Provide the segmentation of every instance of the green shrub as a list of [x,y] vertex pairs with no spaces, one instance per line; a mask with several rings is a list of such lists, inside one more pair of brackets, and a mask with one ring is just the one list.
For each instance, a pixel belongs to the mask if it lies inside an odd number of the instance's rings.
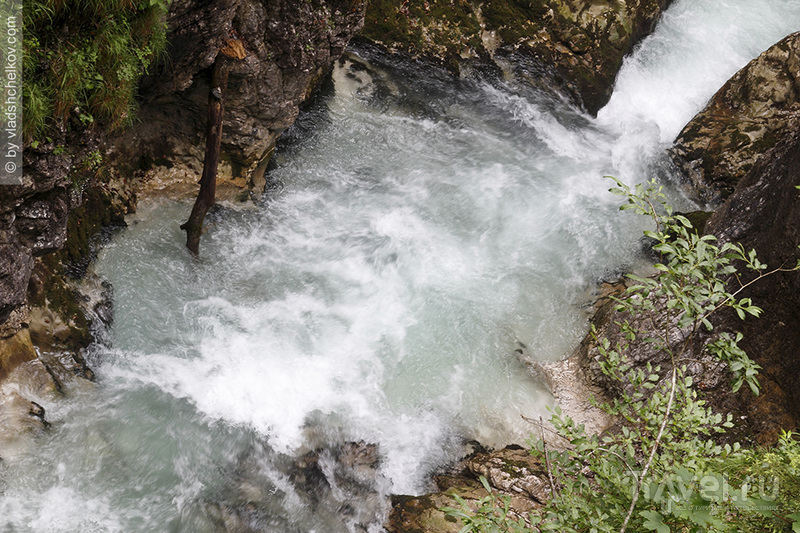
[[23,76],[25,87],[23,110],[23,132],[27,143],[46,133],[48,128],[58,124],[69,126],[68,116],[77,108],[81,116],[99,120],[113,129],[129,123],[135,114],[135,97],[138,81],[150,64],[165,49],[166,37],[165,19],[168,3],[164,0],[32,0],[23,6],[24,44]]
[[[775,448],[746,450],[737,445],[720,445],[714,436],[733,426],[730,414],[725,418],[713,412],[698,395],[685,367],[690,348],[701,332],[711,338],[704,346],[708,354],[729,365],[734,390],[746,382],[753,393],[758,393],[757,366],[738,345],[743,336],[714,332],[710,317],[723,308],[733,309],[742,318],[762,312],[741,291],[772,273],[800,268],[767,270],[754,253],[735,243],[718,244],[712,235],[699,236],[685,217],[674,214],[655,182],[631,189],[615,179],[618,186],[611,191],[626,198],[623,208],[652,218],[656,229],[644,233],[655,242],[653,249],[661,255],[654,277],[629,276],[634,283],[616,300],[621,338],[617,342],[595,336],[601,370],[621,391],[612,401],[598,405],[620,421],[617,430],[593,436],[557,408],[551,420],[557,432],[570,443],[564,451],[547,451],[541,441],[534,441],[532,453],[541,457],[553,479],[553,496],[540,511],[529,515],[525,526],[507,520],[508,512],[495,512],[499,500],[495,496],[476,513],[451,508],[446,511],[466,524],[462,531],[642,532],[647,531],[800,531],[800,480],[800,443],[788,432]],[[645,344],[656,359],[670,362],[666,367],[633,364],[630,347]],[[748,281],[736,270],[735,263],[752,272]],[[464,520],[464,512],[474,517]]]

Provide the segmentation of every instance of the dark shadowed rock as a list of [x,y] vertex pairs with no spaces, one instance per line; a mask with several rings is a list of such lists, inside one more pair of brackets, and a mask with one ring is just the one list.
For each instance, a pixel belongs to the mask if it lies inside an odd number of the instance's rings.
[[[745,294],[764,310],[763,317],[740,322],[733,312],[719,316],[714,324],[720,328],[741,331],[745,336],[740,346],[763,368],[758,378],[764,390],[759,397],[753,398],[749,394],[728,400],[721,404],[734,408],[747,418],[750,426],[761,441],[770,442],[776,438],[780,429],[796,428],[800,422],[800,311],[800,272],[785,272],[772,275],[749,287]],[[795,187],[800,186],[800,119],[793,124],[780,142],[763,156],[739,183],[733,195],[717,210],[708,223],[708,230],[724,241],[739,241],[748,249],[755,249],[760,260],[773,268],[795,266],[800,258],[800,191]]]
[[68,182],[67,177],[71,164],[71,158],[52,154],[52,150],[33,151],[28,149],[24,155],[24,180],[21,186],[0,186],[0,286],[0,325],[8,319],[12,311],[24,303],[28,281],[34,265],[34,256],[52,251],[64,244],[68,206]]
[[720,200],[729,196],[762,154],[775,145],[789,128],[790,124],[800,117],[800,32],[786,37],[752,61],[729,80],[712,98],[704,110],[691,120],[680,133],[670,154],[689,183],[688,194],[701,204],[718,204]]

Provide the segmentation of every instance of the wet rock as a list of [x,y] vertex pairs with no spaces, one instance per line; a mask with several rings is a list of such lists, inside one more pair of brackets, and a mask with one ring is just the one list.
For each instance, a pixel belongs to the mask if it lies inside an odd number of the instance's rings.
[[[800,344],[800,319],[796,311],[800,305],[800,275],[796,272],[777,272],[748,287],[739,297],[749,297],[764,310],[761,319],[740,320],[733,311],[724,310],[711,316],[714,331],[699,330],[691,339],[682,359],[706,402],[717,412],[732,414],[738,425],[723,438],[732,441],[774,443],[781,429],[795,429],[800,422],[800,369],[797,348]],[[800,258],[800,205],[797,200],[797,187],[800,183],[800,120],[790,124],[777,146],[762,155],[737,186],[735,191],[707,222],[706,231],[718,237],[720,242],[741,242],[746,249],[755,249],[761,261],[773,268],[794,266]],[[763,390],[759,396],[752,395],[746,386],[736,393],[730,391],[731,375],[726,364],[719,362],[705,351],[706,344],[722,331],[743,333],[744,338],[740,345],[763,369],[758,378]],[[572,357],[578,363],[587,382],[613,394],[622,392],[620,383],[609,380],[599,371],[596,341],[589,334]],[[617,323],[625,317],[615,310],[613,301],[601,302],[592,320],[600,338],[610,339],[612,345],[624,338]],[[643,368],[648,364],[661,366],[663,375],[669,371],[670,363],[665,354],[653,354],[646,342],[633,342],[628,349],[634,368]],[[674,327],[670,343],[679,352],[690,332]],[[657,302],[652,320],[658,325],[666,319],[665,301]],[[741,270],[739,279],[731,279],[732,290],[752,279],[753,273]],[[632,319],[634,327],[647,332],[653,329],[651,320]]]
[[39,410],[37,404],[26,399],[20,394],[13,390],[0,389],[0,453],[3,461],[7,461],[14,458],[25,451],[32,441],[33,437],[45,428],[44,416],[43,410]]
[[9,376],[22,363],[36,359],[37,355],[28,329],[23,328],[8,337],[0,339],[0,382]]
[[[607,391],[602,386],[587,378],[584,370],[581,366],[577,357],[569,357],[564,360],[546,363],[542,363],[528,358],[521,358],[522,363],[527,365],[530,372],[544,382],[554,397],[555,404],[560,407],[564,415],[569,416],[578,424],[583,424],[588,433],[600,433],[613,425],[613,420],[605,413],[594,405],[593,400],[603,401],[607,396]],[[557,440],[554,444],[558,447],[564,444]],[[546,427],[551,428],[549,421],[544,421]]]
[[638,0],[622,2],[609,2],[605,0],[491,0],[478,4],[462,0],[433,0],[409,3],[398,0],[379,0],[369,4],[363,36],[392,50],[418,57],[433,58],[456,72],[488,69],[520,78],[535,87],[565,94],[592,113],[596,113],[609,99],[616,74],[624,58],[642,38],[651,32],[670,0]]
[[752,61],[729,80],[712,98],[704,110],[691,120],[680,133],[671,152],[672,158],[689,183],[688,191],[691,197],[702,204],[716,205],[732,193],[741,179],[748,173],[760,156],[777,143],[792,123],[800,117],[800,39],[800,31],[783,39]]
[[500,450],[489,452],[483,451],[472,454],[453,467],[451,472],[434,476],[439,491],[419,496],[392,495],[392,509],[384,526],[388,533],[457,533],[463,526],[461,521],[442,512],[442,507],[459,507],[452,496],[457,495],[466,501],[474,511],[478,501],[489,495],[479,480],[480,475],[486,478],[494,494],[510,497],[509,515],[515,519],[524,517],[548,498],[549,492],[546,469],[522,447],[512,445]]
[[[303,524],[313,523],[330,532],[371,531],[376,528],[378,518],[384,515],[388,503],[383,495],[385,482],[379,471],[380,458],[377,445],[360,442],[346,442],[310,451],[296,457],[276,453],[263,443],[255,444],[240,460],[224,492],[207,499],[202,506],[205,517],[221,531],[230,532],[270,531],[281,532],[308,530]],[[288,515],[284,506],[286,501],[302,501],[301,509]]]
[[217,51],[234,35],[243,42],[247,55],[245,59],[237,62],[230,73],[226,95],[221,155],[222,163],[221,179],[242,178],[241,187],[245,187],[253,172],[262,173],[277,138],[297,117],[300,105],[309,98],[363,22],[365,0],[326,0],[311,2],[247,0],[219,0],[203,3],[192,0],[177,0],[171,3],[168,20],[169,59],[142,81],[141,123],[117,142],[114,149],[115,157],[133,169],[146,169],[155,165],[168,166],[171,172],[185,172],[197,180],[202,166],[210,73]]
[[21,244],[31,251],[32,255],[40,255],[58,250],[66,243],[66,235],[69,200],[68,190],[58,189],[45,194],[32,197],[17,209],[15,225],[20,236]]

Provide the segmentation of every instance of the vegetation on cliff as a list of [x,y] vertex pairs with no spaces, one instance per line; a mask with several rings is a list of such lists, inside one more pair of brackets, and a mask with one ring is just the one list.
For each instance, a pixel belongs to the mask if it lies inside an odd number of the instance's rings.
[[165,16],[168,4],[167,0],[33,0],[25,3],[23,11],[24,31],[24,100],[23,127],[25,138],[29,143],[55,126],[69,126],[70,117],[86,126],[100,120],[112,128],[129,123],[135,115],[135,95],[139,80],[150,64],[164,49],[166,41]]

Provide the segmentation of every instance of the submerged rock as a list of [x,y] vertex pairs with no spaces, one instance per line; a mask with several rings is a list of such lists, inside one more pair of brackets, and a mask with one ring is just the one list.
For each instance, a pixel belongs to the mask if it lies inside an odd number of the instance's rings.
[[770,48],[739,71],[714,95],[706,107],[686,125],[679,135],[671,152],[672,159],[689,182],[689,195],[701,204],[716,204],[729,196],[762,154],[777,144],[792,123],[800,118],[800,32],[788,36]]
[[433,58],[457,72],[464,68],[490,68],[522,79],[535,87],[564,93],[594,114],[609,100],[616,75],[624,58],[642,38],[651,32],[670,0],[631,0],[624,2],[610,2],[606,0],[491,0],[480,3],[463,0],[429,0],[425,2],[405,2],[398,0],[377,0],[369,4],[364,30],[361,35],[394,51],[401,51],[415,57]]
[[[294,532],[307,531],[310,524],[322,531],[337,532],[367,532],[377,529],[379,518],[385,514],[388,503],[384,495],[386,481],[379,472],[380,456],[377,446],[361,441],[329,446],[292,457],[274,452],[264,443],[255,444],[239,461],[224,491],[207,498],[202,504],[201,518],[194,517],[195,522],[207,524],[203,527],[210,531],[238,533],[253,532]],[[287,513],[286,505],[295,505],[297,510]]]

